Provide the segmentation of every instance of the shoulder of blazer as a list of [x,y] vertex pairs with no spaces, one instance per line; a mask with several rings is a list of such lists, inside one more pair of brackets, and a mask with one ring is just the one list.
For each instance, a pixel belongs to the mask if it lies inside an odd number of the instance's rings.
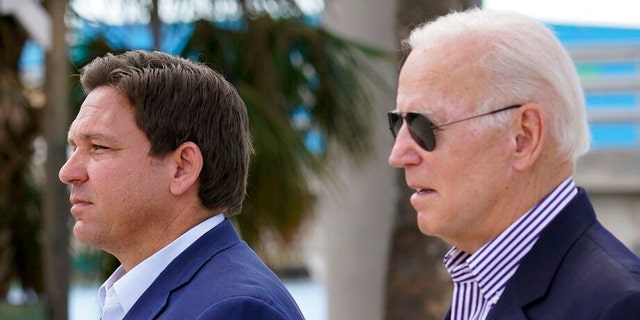
[[163,309],[171,292],[188,282],[207,261],[220,252],[239,243],[240,240],[231,223],[227,218],[224,221],[203,235],[170,263],[138,300],[127,314],[124,319],[151,319]]
[[[594,313],[609,312],[628,312],[640,295],[640,259],[597,221],[594,210],[584,190],[579,189],[579,193],[545,229],[531,251],[523,260],[494,309],[495,316],[488,319],[513,319],[505,309],[517,309],[528,318],[545,319],[551,312],[561,319],[571,314],[573,319],[582,319],[595,317]],[[574,309],[578,305],[588,306],[588,308]],[[623,320],[630,317],[618,317]]]
[[494,308],[492,315],[511,314],[517,309],[522,313],[521,307],[545,295],[562,261],[571,247],[584,232],[597,222],[594,210],[584,190],[579,187],[579,192],[542,232],[536,243],[528,254],[524,257],[512,279],[508,283],[499,301]]

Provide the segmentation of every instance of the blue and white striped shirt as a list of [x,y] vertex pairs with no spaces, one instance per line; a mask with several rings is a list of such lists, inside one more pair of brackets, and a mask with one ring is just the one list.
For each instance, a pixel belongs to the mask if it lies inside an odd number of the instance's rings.
[[578,190],[573,180],[570,176],[558,186],[546,197],[511,225],[503,232],[472,255],[454,247],[446,254],[444,259],[445,265],[454,283],[454,288],[451,315],[451,320],[481,320],[485,319],[502,294],[508,281],[516,271],[522,259],[530,250],[538,239],[541,232],[577,194]]

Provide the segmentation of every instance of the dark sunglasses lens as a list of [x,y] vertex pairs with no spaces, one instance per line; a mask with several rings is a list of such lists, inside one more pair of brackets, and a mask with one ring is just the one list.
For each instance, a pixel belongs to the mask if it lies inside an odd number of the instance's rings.
[[[423,115],[416,113],[408,113],[406,116],[407,122],[409,126],[409,132],[416,143],[422,148],[428,151],[432,151],[435,147],[435,140],[432,129],[432,123]],[[394,137],[396,137],[401,128],[403,123],[403,119],[401,115],[393,112],[389,112],[388,117],[390,129]]]
[[394,138],[396,137],[402,125],[402,119],[401,115],[398,114],[393,112],[389,112],[388,114],[389,128]]
[[428,151],[432,151],[435,146],[435,141],[432,129],[432,123],[424,115],[412,113],[407,116],[408,124],[409,122],[410,132],[415,141],[424,149]]

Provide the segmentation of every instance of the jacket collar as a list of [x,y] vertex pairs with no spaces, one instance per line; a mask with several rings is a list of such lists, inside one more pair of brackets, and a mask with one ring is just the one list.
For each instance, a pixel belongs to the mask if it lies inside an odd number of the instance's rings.
[[541,234],[537,242],[529,253],[522,261],[513,277],[508,283],[500,299],[487,319],[526,319],[522,308],[534,301],[545,296],[562,260],[576,240],[591,226],[596,222],[595,212],[583,188],[578,188],[579,192],[576,196],[547,227]]
[[[553,278],[565,255],[576,240],[591,226],[596,222],[595,212],[584,190],[579,187],[578,193],[553,221],[543,231],[535,245],[523,260],[502,294],[494,309],[489,315],[488,320],[499,319],[526,320],[526,316],[523,310],[525,306],[534,301],[545,296]],[[447,320],[451,319],[451,311],[450,308],[443,319]]]
[[227,218],[224,221],[205,234],[172,261],[138,300],[127,314],[124,319],[147,319],[154,318],[159,312],[163,310],[171,293],[189,282],[200,268],[216,254],[238,243],[240,240],[231,223]]

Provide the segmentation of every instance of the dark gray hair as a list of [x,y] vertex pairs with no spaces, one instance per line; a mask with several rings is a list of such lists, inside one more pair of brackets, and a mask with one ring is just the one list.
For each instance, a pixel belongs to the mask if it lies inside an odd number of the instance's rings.
[[113,86],[127,97],[132,106],[136,124],[145,134],[151,144],[151,155],[161,157],[175,150],[183,143],[189,141],[197,144],[202,153],[204,163],[199,179],[199,197],[204,207],[211,210],[227,209],[226,216],[240,213],[245,195],[250,158],[253,151],[246,107],[235,88],[221,75],[205,65],[164,53],[136,50],[117,55],[109,54],[94,60],[82,69],[80,81],[86,94],[99,86]]

